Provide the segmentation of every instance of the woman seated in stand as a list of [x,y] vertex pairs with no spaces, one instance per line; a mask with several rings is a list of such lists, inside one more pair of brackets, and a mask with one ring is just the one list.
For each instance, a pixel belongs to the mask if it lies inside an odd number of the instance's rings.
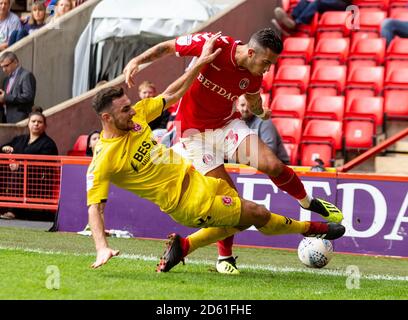
[[[40,107],[34,107],[28,118],[28,134],[21,135],[17,136],[7,143],[0,147],[0,152],[8,154],[21,154],[44,155],[58,155],[58,151],[57,146],[53,139],[48,136],[45,131],[46,129],[46,119]],[[6,181],[11,182],[15,178],[14,180],[19,181],[22,170],[17,162],[9,164],[10,176]],[[0,218],[7,219],[15,219],[15,213],[8,211],[0,216]],[[4,189],[7,186],[0,186]]]

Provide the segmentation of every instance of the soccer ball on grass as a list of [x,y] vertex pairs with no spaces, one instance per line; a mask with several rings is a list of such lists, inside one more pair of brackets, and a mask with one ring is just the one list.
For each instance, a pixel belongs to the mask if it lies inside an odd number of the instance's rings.
[[298,256],[301,262],[308,267],[315,268],[321,268],[327,265],[331,259],[333,254],[333,248],[332,244],[329,240],[317,238],[310,237],[306,237],[299,243],[298,250]]

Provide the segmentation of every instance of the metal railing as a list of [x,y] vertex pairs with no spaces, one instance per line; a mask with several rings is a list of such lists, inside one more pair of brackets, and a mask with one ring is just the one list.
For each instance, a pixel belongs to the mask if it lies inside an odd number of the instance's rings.
[[0,207],[14,208],[37,209],[57,211],[60,194],[61,176],[61,157],[55,156],[0,154]]

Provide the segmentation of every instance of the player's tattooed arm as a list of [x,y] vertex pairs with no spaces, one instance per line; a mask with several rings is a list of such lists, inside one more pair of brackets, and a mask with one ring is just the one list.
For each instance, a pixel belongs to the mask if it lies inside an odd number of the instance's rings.
[[129,87],[133,87],[135,85],[134,78],[135,74],[139,71],[139,66],[142,64],[152,62],[165,56],[175,53],[176,49],[175,44],[175,39],[162,42],[156,45],[130,60],[126,66],[123,72],[125,76],[125,81]]
[[269,109],[264,109],[263,106],[262,99],[259,93],[257,94],[246,94],[245,97],[247,100],[249,104],[249,108],[252,113],[264,120],[266,120],[270,118],[270,114],[271,114]]
[[141,64],[151,62],[165,56],[175,52],[175,44],[174,40],[170,40],[170,41],[163,42],[153,47],[140,55],[139,63]]

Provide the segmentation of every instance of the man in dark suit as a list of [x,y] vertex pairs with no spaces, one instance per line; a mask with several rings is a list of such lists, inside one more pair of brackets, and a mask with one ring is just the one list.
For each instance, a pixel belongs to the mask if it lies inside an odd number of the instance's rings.
[[33,74],[20,66],[17,56],[12,52],[4,52],[0,57],[0,66],[7,77],[4,80],[2,89],[0,89],[0,103],[2,104],[3,122],[12,123],[18,122],[28,117],[34,102],[36,91],[36,80]]

